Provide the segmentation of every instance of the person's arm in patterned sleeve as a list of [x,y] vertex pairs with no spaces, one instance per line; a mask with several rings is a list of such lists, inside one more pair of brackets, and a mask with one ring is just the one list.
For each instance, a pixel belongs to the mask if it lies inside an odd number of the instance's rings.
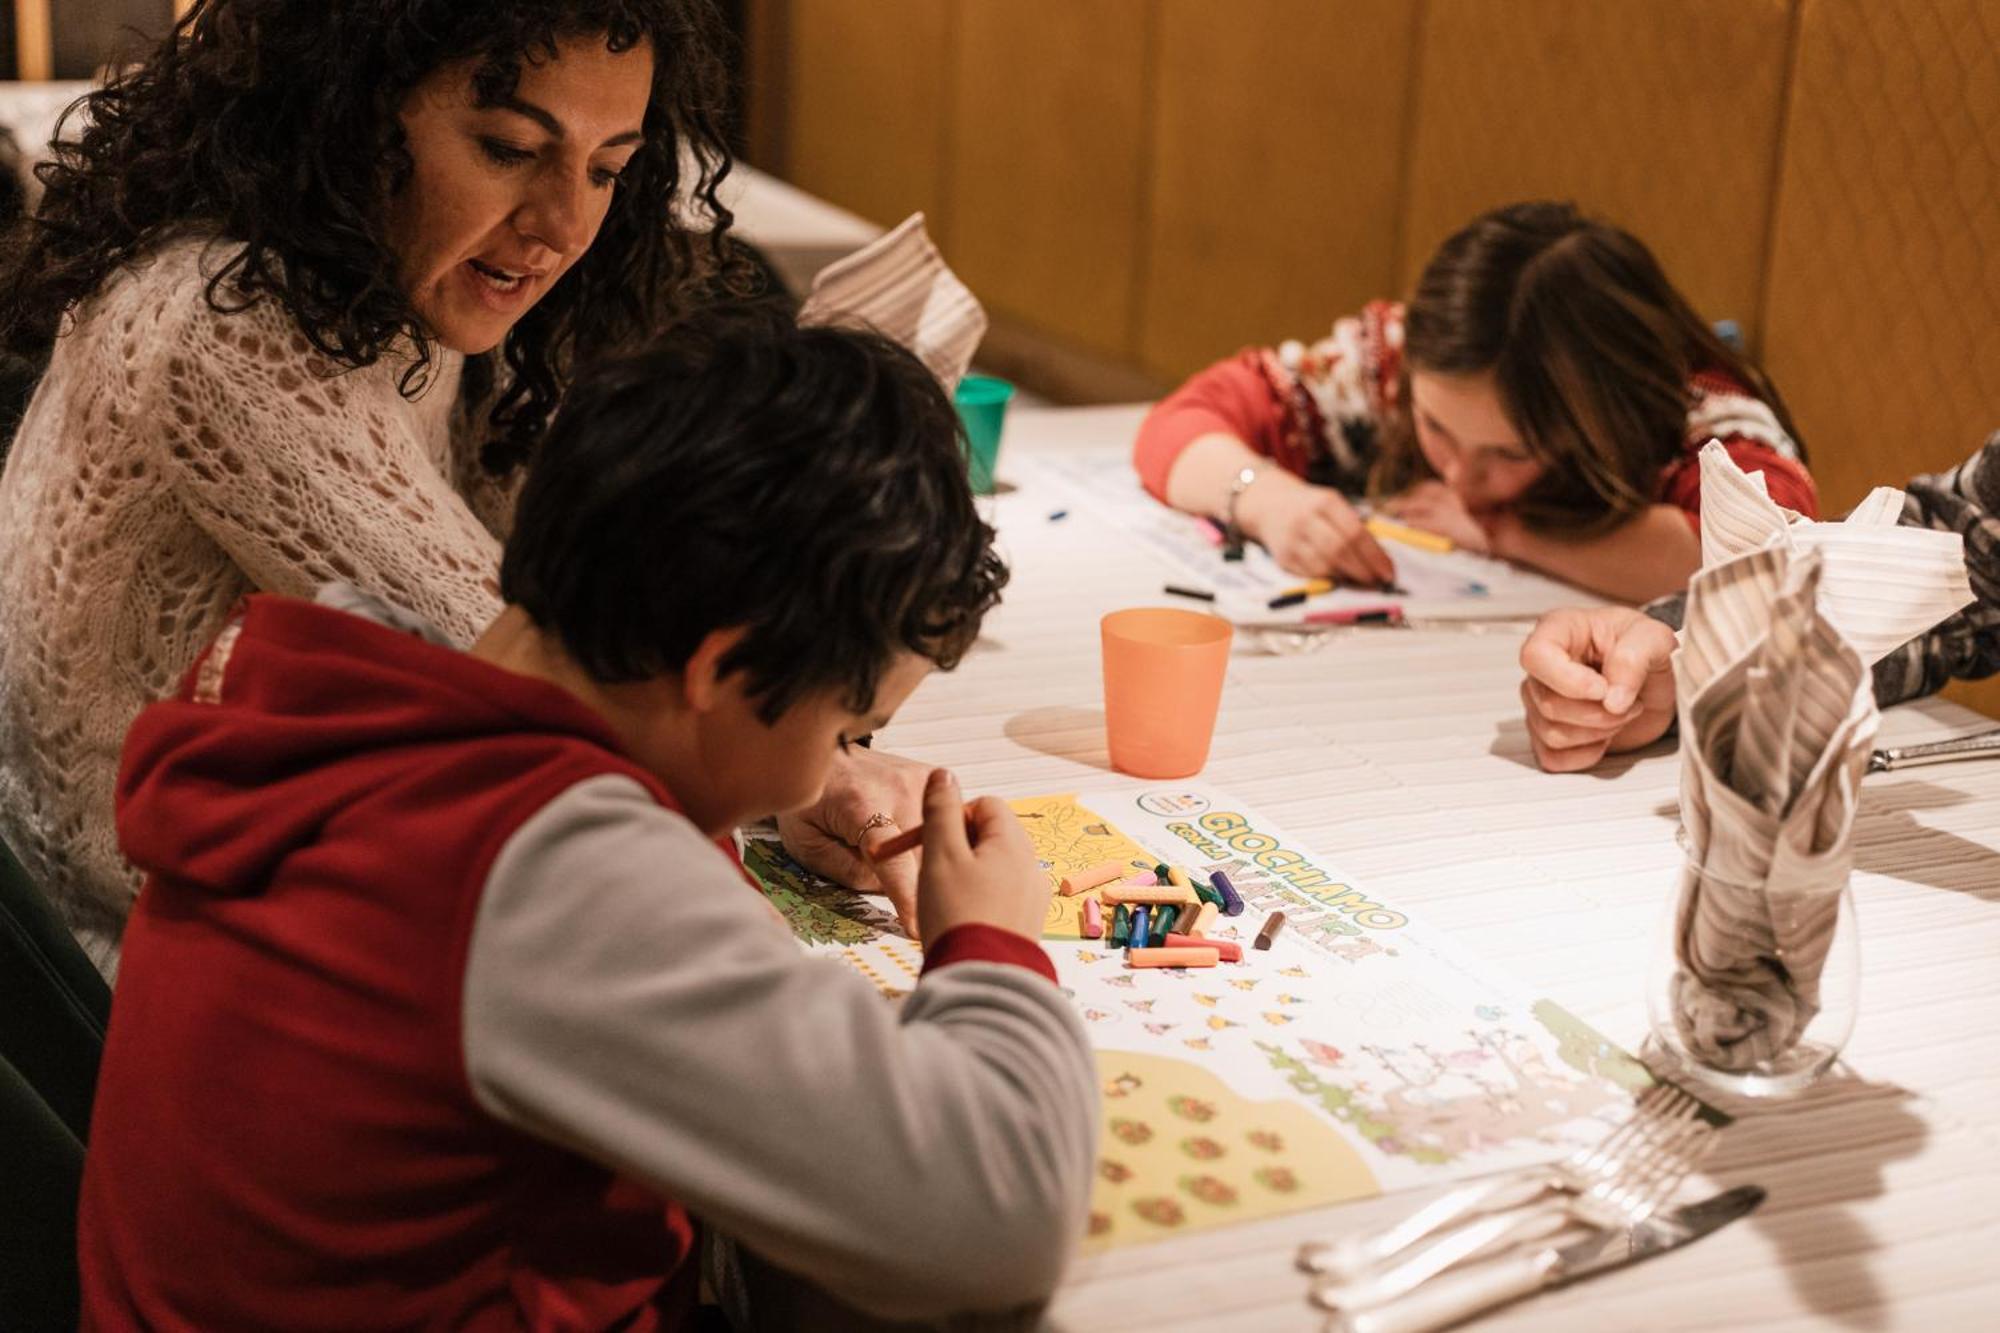
[[1388,304],[1378,302],[1363,318],[1339,320],[1331,336],[1310,347],[1298,343],[1246,350],[1197,374],[1152,410],[1134,442],[1134,466],[1150,493],[1183,511],[1236,520],[1242,533],[1266,546],[1283,569],[1309,577],[1331,575],[1367,584],[1394,580],[1394,562],[1366,530],[1342,489],[1362,490],[1372,454],[1377,397],[1368,384],[1379,357],[1369,352]]
[[[1578,771],[1595,766],[1606,754],[1645,746],[1670,731],[1674,720],[1670,658],[1685,611],[1685,594],[1677,594],[1650,602],[1641,612],[1626,607],[1564,608],[1545,614],[1523,645],[1521,695],[1530,743],[1538,764],[1548,771]],[[1952,679],[1979,679],[2000,673],[2000,433],[1995,433],[1971,459],[1948,472],[1911,479],[1901,524],[1958,531],[1964,539],[1967,574],[1976,599],[1972,605],[1881,659],[1873,669],[1877,702],[1884,707],[1934,693]]]
[[1905,525],[1958,531],[1964,539],[1967,575],[1976,599],[1969,607],[1884,657],[1874,668],[1876,696],[1884,706],[1935,693],[1952,679],[1980,679],[2000,673],[2000,432],[1996,432],[1972,458],[1947,472],[1913,478],[1905,488],[1907,496],[1901,522]]

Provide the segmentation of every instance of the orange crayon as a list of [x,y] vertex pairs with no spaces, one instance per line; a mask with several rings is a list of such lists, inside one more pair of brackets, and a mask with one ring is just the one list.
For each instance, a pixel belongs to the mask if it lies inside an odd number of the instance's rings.
[[1183,933],[1195,937],[1205,936],[1219,918],[1219,911],[1216,905],[1210,902],[1202,901],[1193,919]]
[[1128,870],[1127,864],[1113,860],[1108,860],[1063,877],[1060,883],[1060,891],[1063,896],[1073,896],[1117,879]]
[[1160,947],[1132,948],[1127,950],[1127,966],[1134,968],[1181,967],[1215,967],[1220,956],[1216,947],[1198,947]]
[[1189,901],[1189,890],[1173,885],[1145,886],[1117,884],[1108,884],[1103,887],[1102,897],[1109,906],[1124,903],[1134,905],[1171,905],[1178,906]]

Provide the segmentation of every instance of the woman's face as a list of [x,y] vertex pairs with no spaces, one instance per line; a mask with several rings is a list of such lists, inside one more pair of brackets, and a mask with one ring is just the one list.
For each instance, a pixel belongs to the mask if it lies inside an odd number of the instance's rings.
[[1543,476],[1545,466],[1534,459],[1509,420],[1491,371],[1459,376],[1413,370],[1410,374],[1411,405],[1419,447],[1431,468],[1474,514],[1508,507]]
[[652,85],[654,55],[645,43],[614,55],[601,37],[564,40],[553,59],[523,63],[513,97],[491,106],[478,105],[472,82],[476,61],[455,62],[430,73],[406,98],[400,113],[414,170],[390,205],[389,232],[401,282],[420,321],[443,346],[470,355],[489,351],[589,248],[608,213],[618,175],[638,150]]

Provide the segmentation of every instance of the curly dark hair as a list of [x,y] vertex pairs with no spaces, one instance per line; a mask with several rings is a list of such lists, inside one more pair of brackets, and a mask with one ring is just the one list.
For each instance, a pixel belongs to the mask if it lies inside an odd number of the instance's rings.
[[723,122],[729,92],[721,23],[710,0],[196,0],[157,49],[67,110],[50,159],[37,169],[45,192],[38,212],[0,246],[0,350],[44,365],[65,314],[113,275],[183,228],[210,228],[243,247],[206,288],[209,304],[225,314],[266,298],[280,302],[315,348],[340,366],[367,367],[406,338],[419,354],[401,384],[411,397],[427,382],[435,345],[414,315],[386,238],[386,204],[413,171],[397,109],[429,72],[453,61],[475,59],[474,96],[491,103],[511,94],[524,62],[552,57],[560,39],[601,34],[614,52],[649,43],[656,60],[643,144],[622,172],[613,203],[593,246],[515,326],[499,350],[468,364],[467,393],[491,397],[485,467],[503,473],[525,461],[556,405],[572,364],[651,333],[718,285],[731,288],[741,267],[724,235],[733,218],[716,193],[731,164]]
[[898,651],[916,652],[948,670],[967,652],[1008,577],[970,492],[955,409],[938,381],[910,351],[871,331],[797,325],[782,308],[770,304],[714,305],[681,321],[643,351],[605,359],[580,372],[529,469],[501,568],[501,590],[598,682],[630,682],[680,670],[713,629],[748,626],[719,666],[741,672],[767,724],[807,693],[836,689],[848,709],[866,713]]

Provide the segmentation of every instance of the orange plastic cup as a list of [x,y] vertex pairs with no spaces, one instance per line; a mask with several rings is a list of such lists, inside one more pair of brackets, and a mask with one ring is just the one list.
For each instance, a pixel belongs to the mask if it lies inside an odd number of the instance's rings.
[[1108,613],[1101,621],[1106,726],[1111,763],[1117,770],[1143,778],[1181,778],[1200,772],[1209,753],[1233,634],[1228,621],[1212,615],[1172,608],[1139,608]]

